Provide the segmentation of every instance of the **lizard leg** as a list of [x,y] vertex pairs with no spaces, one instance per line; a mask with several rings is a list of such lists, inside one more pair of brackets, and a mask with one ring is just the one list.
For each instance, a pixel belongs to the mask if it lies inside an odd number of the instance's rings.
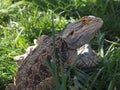
[[85,44],[85,45],[81,47],[78,49],[77,50],[77,64],[76,62],[77,67],[85,69],[87,68],[91,68],[96,66],[100,61],[98,56],[97,55],[94,50],[93,51],[89,44]]

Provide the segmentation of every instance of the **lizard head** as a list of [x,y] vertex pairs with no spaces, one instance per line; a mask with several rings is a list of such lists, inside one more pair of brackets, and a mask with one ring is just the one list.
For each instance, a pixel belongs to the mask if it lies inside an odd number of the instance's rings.
[[82,18],[78,21],[73,23],[71,23],[69,24],[62,34],[62,36],[61,36],[64,41],[65,39],[65,41],[67,44],[69,48],[76,49],[82,46],[87,43],[89,43],[90,40],[94,37],[96,32],[102,27],[103,21],[102,19],[97,17],[91,16],[86,16]]

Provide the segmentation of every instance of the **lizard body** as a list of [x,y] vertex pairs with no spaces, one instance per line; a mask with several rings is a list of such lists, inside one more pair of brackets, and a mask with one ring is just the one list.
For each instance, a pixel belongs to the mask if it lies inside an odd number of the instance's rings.
[[[56,35],[55,42],[54,44],[52,38],[45,35],[41,36],[40,40],[37,41],[37,45],[25,58],[23,54],[23,59],[18,70],[16,74],[16,83],[15,81],[16,90],[50,90],[49,86],[51,86],[55,88],[56,87],[55,82],[49,70],[47,65],[48,64],[51,67],[53,60],[55,60],[57,69],[59,72],[60,75],[60,67],[61,63],[64,71],[65,71],[67,67],[67,65],[72,64],[74,63],[76,58],[77,58],[77,54],[81,54],[83,58],[81,59],[83,60],[78,60],[76,64],[76,67],[85,69],[84,68],[88,67],[88,68],[96,66],[98,64],[99,60],[98,58],[89,46],[86,44],[90,42],[90,41],[95,35],[95,34],[101,27],[103,23],[102,19],[92,16],[85,16],[80,20],[71,24],[68,25],[61,35]],[[88,48],[87,54],[84,53],[86,53],[84,50],[87,50]],[[85,52],[82,53],[81,49]],[[91,59],[87,59],[90,57],[92,57]],[[94,59],[96,60],[91,60]],[[91,55],[93,56],[90,56]],[[89,57],[86,57],[87,56]],[[87,60],[84,60],[85,59]],[[46,63],[47,61],[47,64]]]

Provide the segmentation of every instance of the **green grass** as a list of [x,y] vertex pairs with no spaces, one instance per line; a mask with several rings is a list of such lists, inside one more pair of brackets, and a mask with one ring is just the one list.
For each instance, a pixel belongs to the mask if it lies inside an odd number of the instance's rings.
[[[66,90],[66,87],[71,88],[73,83],[75,83],[77,88],[79,87],[79,88],[83,89],[87,88],[90,90],[94,89],[101,90],[105,89],[106,90],[113,90],[117,88],[116,90],[120,90],[120,80],[119,82],[120,76],[120,36],[120,8],[119,10],[120,5],[120,1],[114,0],[60,0],[42,0],[44,1],[36,0],[0,0],[0,90],[4,90],[6,85],[11,82],[13,82],[13,78],[15,75],[16,70],[17,72],[17,66],[15,62],[13,61],[13,57],[18,55],[23,54],[28,46],[33,45],[33,40],[43,34],[52,35],[52,27],[53,25],[52,20],[52,16],[53,14],[55,34],[56,33],[61,32],[69,22],[72,22],[77,20],[83,16],[88,15],[94,15],[100,17],[104,20],[104,24],[102,28],[102,33],[99,33],[97,37],[91,43],[93,48],[97,51],[101,58],[101,63],[99,67],[93,72],[89,73],[89,74],[75,68],[76,67],[71,67],[71,71],[72,70],[74,74],[72,78],[70,77],[69,72],[69,71],[65,74],[62,75],[62,83],[60,86],[58,83],[58,88],[60,87],[61,89]],[[66,79],[69,79],[70,83],[66,84]]]

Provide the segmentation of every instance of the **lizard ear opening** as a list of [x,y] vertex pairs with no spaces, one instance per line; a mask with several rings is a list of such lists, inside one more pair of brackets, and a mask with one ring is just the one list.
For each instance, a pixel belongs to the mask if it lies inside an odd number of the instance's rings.
[[71,37],[71,39],[74,35],[74,31],[70,31],[72,32],[69,32],[68,37]]
[[74,33],[74,31],[72,31],[72,33],[71,31],[69,35],[73,35]]

